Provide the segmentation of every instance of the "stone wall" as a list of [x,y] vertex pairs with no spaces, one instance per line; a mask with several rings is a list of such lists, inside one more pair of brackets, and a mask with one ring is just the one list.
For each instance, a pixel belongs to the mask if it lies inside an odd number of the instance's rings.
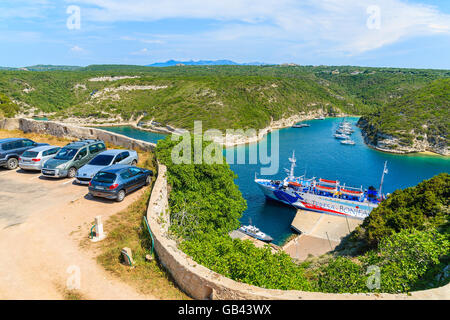
[[0,129],[15,130],[13,129],[20,130],[26,133],[31,132],[50,135],[72,139],[84,139],[88,138],[93,139],[99,139],[109,143],[131,149],[139,148],[145,151],[150,151],[154,149],[156,145],[152,143],[134,139],[123,135],[96,128],[91,128],[83,127],[50,121],[40,121],[22,118],[20,119],[6,119],[0,120]]
[[293,290],[286,291],[282,290],[266,289],[234,281],[208,269],[194,261],[187,255],[177,248],[176,242],[168,237],[167,232],[169,226],[168,189],[165,166],[158,163],[158,176],[153,188],[147,211],[147,217],[154,241],[154,246],[159,260],[173,277],[178,285],[189,295],[196,299],[282,299],[286,300],[299,299],[330,299],[334,300],[357,299],[450,299],[450,284],[440,288],[414,292],[410,295],[402,294],[335,294],[299,291]]

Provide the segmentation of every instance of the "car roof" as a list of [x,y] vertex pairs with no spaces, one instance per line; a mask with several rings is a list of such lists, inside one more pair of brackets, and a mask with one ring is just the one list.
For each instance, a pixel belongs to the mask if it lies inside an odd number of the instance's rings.
[[127,151],[129,152],[132,150],[120,149],[111,149],[104,151],[99,154],[100,155],[116,155],[123,152]]
[[3,138],[5,139],[0,139],[0,143],[12,142],[14,141],[23,140],[26,138]]
[[30,151],[39,152],[44,151],[55,148],[61,148],[58,146],[50,145],[46,145],[44,146],[39,146],[28,150],[26,151]]
[[71,142],[64,147],[71,148],[79,148],[93,144],[100,143],[105,143],[101,140],[91,139],[87,139],[83,140],[79,140]]
[[120,164],[114,164],[116,165],[109,166],[101,170],[101,172],[116,173],[120,172],[132,166]]

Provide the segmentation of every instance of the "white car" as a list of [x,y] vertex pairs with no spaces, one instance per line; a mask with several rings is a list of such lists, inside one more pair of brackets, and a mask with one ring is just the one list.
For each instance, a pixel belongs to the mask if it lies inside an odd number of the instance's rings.
[[83,184],[87,185],[95,175],[98,172],[106,167],[116,164],[120,164],[129,165],[135,166],[138,162],[138,156],[137,152],[133,150],[128,150],[113,149],[102,152],[95,157],[89,162],[78,170],[76,176],[76,183]]
[[43,164],[48,160],[53,158],[57,154],[60,149],[61,148],[57,146],[48,145],[44,146],[41,146],[30,149],[24,152],[19,158],[19,162],[18,164],[21,169],[26,170],[41,171]]

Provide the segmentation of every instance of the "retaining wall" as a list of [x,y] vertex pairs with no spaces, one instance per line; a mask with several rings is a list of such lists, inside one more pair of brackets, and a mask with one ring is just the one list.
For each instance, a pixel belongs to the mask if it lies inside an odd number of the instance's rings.
[[54,136],[75,139],[99,139],[109,143],[131,149],[139,148],[145,151],[150,151],[154,149],[156,145],[153,143],[138,140],[119,134],[96,128],[90,128],[71,125],[50,121],[40,121],[22,118],[20,119],[14,119],[8,118],[6,119],[0,120],[0,129],[15,130],[20,130],[27,133],[30,132],[53,135]]
[[282,290],[266,289],[234,281],[219,274],[197,263],[176,247],[176,242],[167,236],[167,231],[170,223],[168,205],[168,189],[165,166],[158,163],[158,176],[153,188],[147,211],[147,217],[154,240],[154,245],[158,258],[162,264],[170,273],[181,288],[192,297],[196,299],[282,299],[286,300],[299,299],[321,299],[334,300],[357,299],[430,299],[450,299],[450,284],[440,288],[414,292],[409,295],[403,294],[335,294],[299,291],[295,290]]

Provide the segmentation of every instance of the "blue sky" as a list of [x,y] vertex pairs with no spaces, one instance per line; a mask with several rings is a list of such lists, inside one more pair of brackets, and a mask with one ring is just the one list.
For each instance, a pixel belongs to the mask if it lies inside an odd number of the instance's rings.
[[[32,0],[0,1],[0,66],[18,67],[39,64],[87,65],[92,64],[135,64],[142,65],[169,60],[229,59],[237,62],[296,63],[304,65],[354,65],[450,69],[450,1],[414,0],[252,0],[182,0],[72,0],[68,1]],[[80,9],[79,29],[77,23],[77,16],[67,12],[69,5]]]

